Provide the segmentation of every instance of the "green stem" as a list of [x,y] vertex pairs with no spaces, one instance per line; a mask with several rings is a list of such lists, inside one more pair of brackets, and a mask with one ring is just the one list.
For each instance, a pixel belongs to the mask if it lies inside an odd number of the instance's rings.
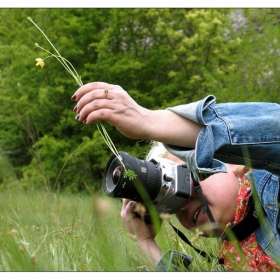
[[97,123],[96,121],[96,125],[104,141],[115,156],[119,159],[125,169],[124,163],[123,165],[122,159],[112,141],[107,132],[105,128],[101,123],[99,120]]
[[[48,42],[55,51],[58,54],[56,55],[45,49],[36,43],[35,46],[38,47],[43,50],[51,56],[46,57],[45,59],[52,56],[56,58],[70,74],[75,80],[78,85],[81,86],[83,85],[82,80],[73,66],[67,59],[63,58],[55,47],[49,39],[37,24],[29,17],[27,19],[32,22],[34,26],[38,29]],[[100,134],[107,145],[112,152],[119,160],[123,166],[125,170],[126,171],[124,164],[121,157],[118,152],[114,144],[111,139],[102,123],[99,120],[96,124]],[[62,170],[64,166],[63,166],[59,173],[59,177]],[[76,150],[72,153],[73,156],[73,154]],[[55,185],[58,182],[56,181]],[[130,175],[127,176],[131,176],[131,173]]]
[[81,80],[78,74],[73,66],[68,60],[64,58],[60,55],[58,56],[45,49],[39,45],[38,46],[38,47],[49,54],[51,55],[47,57],[44,60],[47,58],[51,57],[55,57],[63,66],[70,74],[75,80],[79,86],[81,86],[83,85]]
[[49,43],[57,53],[60,57],[61,56],[57,49],[55,47],[48,38],[38,25],[29,17],[27,19],[33,23],[35,27],[39,30]]

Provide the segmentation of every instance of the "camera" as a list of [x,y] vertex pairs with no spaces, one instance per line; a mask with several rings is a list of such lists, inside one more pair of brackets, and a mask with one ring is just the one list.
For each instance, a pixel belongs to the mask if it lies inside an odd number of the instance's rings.
[[[168,159],[164,158],[157,160],[153,159],[148,161],[136,158],[125,152],[118,152],[118,155],[121,157],[122,161],[115,155],[111,156],[105,168],[102,183],[104,191],[108,196],[116,198],[126,198],[137,202],[141,202],[146,206],[151,202],[156,209],[158,213],[174,214],[181,208],[188,203],[191,194],[190,179],[190,172],[185,164],[179,165]],[[136,175],[134,179],[125,175],[125,170],[131,170],[135,172]]]

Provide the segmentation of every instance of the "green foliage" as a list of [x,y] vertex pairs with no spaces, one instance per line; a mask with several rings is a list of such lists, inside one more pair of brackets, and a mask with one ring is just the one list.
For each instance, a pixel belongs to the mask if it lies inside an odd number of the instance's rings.
[[244,102],[252,101],[269,102],[280,102],[278,91],[279,87],[277,80],[279,73],[279,61],[276,54],[279,50],[279,42],[278,38],[280,30],[276,24],[279,13],[279,9],[239,9],[235,14],[234,19],[235,23],[232,27],[234,33],[237,37],[238,41],[238,48],[235,48],[230,58],[231,64],[226,69],[224,66],[221,68],[222,74],[219,81],[220,85],[220,91],[217,95],[221,101]]
[[[125,88],[138,103],[151,109],[164,108],[182,103],[195,101],[209,94],[215,94],[219,102],[238,101],[264,101],[279,102],[279,31],[279,9],[177,9],[145,8],[123,9],[41,9],[0,9],[1,26],[0,31],[0,96],[1,112],[0,155],[5,155],[16,177],[23,188],[66,189],[73,191],[85,187],[89,192],[94,188],[100,189],[100,185],[95,183],[101,178],[104,167],[111,153],[98,133],[95,125],[87,126],[76,121],[72,109],[74,105],[70,98],[77,88],[74,80],[55,58],[46,59],[44,68],[35,67],[35,58],[44,57],[46,53],[34,47],[36,43],[50,51],[50,47],[45,39],[26,18],[31,17],[47,35],[63,57],[70,61],[81,76],[84,84],[99,80],[120,85]],[[108,125],[104,124],[117,149],[129,152],[134,156],[144,158],[148,148],[148,142],[128,139]],[[7,182],[7,173],[1,171],[0,183]]]

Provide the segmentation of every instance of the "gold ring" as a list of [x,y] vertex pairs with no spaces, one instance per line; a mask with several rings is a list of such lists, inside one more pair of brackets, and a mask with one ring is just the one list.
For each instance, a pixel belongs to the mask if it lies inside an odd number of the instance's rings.
[[107,100],[108,91],[106,88],[104,92],[105,92],[105,97]]

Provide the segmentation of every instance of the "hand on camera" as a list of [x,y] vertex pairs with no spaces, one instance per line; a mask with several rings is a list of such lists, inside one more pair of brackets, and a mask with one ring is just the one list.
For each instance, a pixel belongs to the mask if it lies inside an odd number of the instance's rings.
[[155,237],[159,228],[155,229],[155,225],[150,224],[152,223],[147,223],[146,224],[144,215],[140,212],[144,210],[139,210],[139,206],[140,204],[134,201],[132,201],[128,199],[123,199],[122,205],[121,216],[125,225],[128,230],[129,233],[136,236],[140,242],[144,240],[154,240]]

